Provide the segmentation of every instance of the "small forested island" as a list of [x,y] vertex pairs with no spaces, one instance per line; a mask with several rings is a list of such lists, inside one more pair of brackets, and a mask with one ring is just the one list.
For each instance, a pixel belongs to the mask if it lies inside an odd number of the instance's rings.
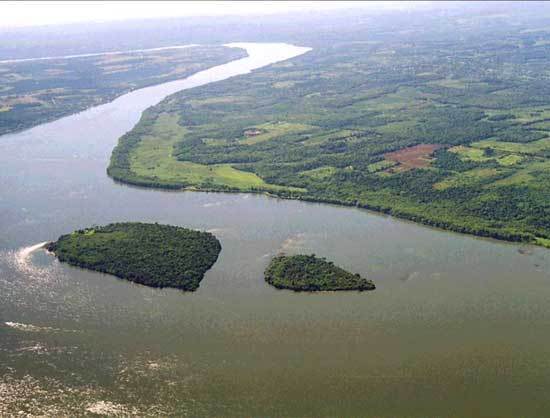
[[290,256],[284,255],[280,255],[272,259],[265,272],[265,280],[270,284],[279,289],[290,289],[296,291],[310,291],[363,290],[374,290],[375,286],[373,282],[357,274],[351,273],[337,266],[324,258],[320,258],[313,255],[296,255]]
[[193,230],[175,226],[134,222],[118,223],[78,230],[70,234],[62,235],[57,241],[46,244],[46,249],[54,253],[60,261],[76,266],[114,275],[141,284],[154,287],[170,287],[190,291],[196,290],[205,273],[216,261],[221,249],[221,245],[217,238],[210,233]]

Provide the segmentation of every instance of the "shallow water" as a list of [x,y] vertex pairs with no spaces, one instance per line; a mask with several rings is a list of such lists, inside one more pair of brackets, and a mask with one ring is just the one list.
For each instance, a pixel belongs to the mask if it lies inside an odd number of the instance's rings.
[[[142,110],[171,93],[305,52],[297,47],[262,44],[248,47],[251,58],[209,70],[188,79],[136,91],[103,106],[0,139],[0,377],[0,415],[22,411],[55,415],[79,415],[88,413],[211,416],[470,416],[544,416],[550,405],[547,389],[550,385],[550,250],[524,247],[440,231],[357,209],[277,199],[257,195],[153,191],[115,184],[105,173],[108,158],[117,138],[136,123]],[[70,267],[31,247],[77,228],[123,220],[153,221],[209,230],[218,235],[224,249],[196,293],[147,288],[101,274]],[[301,294],[273,289],[264,282],[262,273],[271,256],[280,251],[321,254],[354,272],[365,274],[376,282],[376,292]]]

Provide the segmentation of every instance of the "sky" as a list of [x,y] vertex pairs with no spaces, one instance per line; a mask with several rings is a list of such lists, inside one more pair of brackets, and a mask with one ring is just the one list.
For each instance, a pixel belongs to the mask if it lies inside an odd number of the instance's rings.
[[181,1],[177,2],[169,1],[77,1],[1,1],[0,6],[0,28],[46,25],[70,23],[111,21],[150,18],[197,16],[242,15],[244,16],[272,14],[297,11],[317,10],[317,11],[349,8],[376,9],[405,9],[415,7],[429,2],[383,1],[368,2],[346,1],[285,1],[281,2],[273,1]]

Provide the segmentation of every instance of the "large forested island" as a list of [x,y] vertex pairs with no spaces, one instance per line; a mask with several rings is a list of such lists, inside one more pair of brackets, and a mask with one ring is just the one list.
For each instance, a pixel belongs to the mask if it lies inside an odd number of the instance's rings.
[[311,44],[313,52],[239,77],[173,95],[145,113],[136,128],[122,137],[112,156],[109,174],[116,179],[130,183],[155,187],[268,192],[284,197],[365,207],[422,223],[466,233],[550,246],[550,31],[543,26],[544,19],[520,10],[512,14],[447,16],[443,19],[425,16],[421,26],[413,19],[400,21],[398,30],[384,19],[360,30],[346,32],[346,37]]
[[279,289],[290,289],[296,291],[326,291],[357,290],[362,291],[375,289],[374,283],[358,274],[353,274],[337,266],[323,258],[320,258],[313,255],[280,255],[272,259],[265,271],[265,280],[270,284]]
[[104,226],[88,228],[62,236],[56,241],[46,245],[47,249],[55,253],[59,260],[80,267],[111,274],[121,278],[152,287],[171,287],[189,291],[196,290],[206,271],[210,269],[217,259],[222,247],[215,236],[207,232],[197,231],[175,226],[133,222],[131,223],[115,223]]
[[240,58],[247,56],[245,49],[203,45],[181,48],[159,49],[121,53],[114,53],[68,58],[36,60],[0,61],[0,135],[29,127],[95,106],[110,101],[116,97],[131,90],[186,77],[196,72]]

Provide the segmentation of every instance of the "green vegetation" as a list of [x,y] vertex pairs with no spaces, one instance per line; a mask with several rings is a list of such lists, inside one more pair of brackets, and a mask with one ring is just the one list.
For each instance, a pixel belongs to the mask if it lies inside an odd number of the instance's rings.
[[246,56],[246,50],[219,46],[194,46],[189,48],[146,51],[75,58],[14,62],[0,62],[0,135],[30,127],[113,100],[115,97],[136,89],[186,77],[196,72]]
[[[173,157],[173,149],[179,140],[183,139],[187,130],[178,124],[179,116],[166,113],[161,115],[152,122],[150,133],[136,144],[135,148],[131,148],[131,153],[121,146],[115,149],[112,159],[118,159],[117,165],[111,164],[108,173],[116,179],[139,185],[153,185],[157,187],[172,188],[199,188],[203,190],[246,191],[271,191],[276,192],[281,190],[296,191],[302,191],[298,188],[277,186],[268,184],[261,178],[254,173],[240,170],[229,164],[216,164],[208,165],[178,160]],[[132,167],[130,173],[125,167]]]
[[[398,32],[392,22],[382,19],[369,26],[369,42],[361,41],[362,32],[356,27],[335,40],[314,44],[313,51],[289,61],[278,63],[242,76],[172,95],[155,107],[148,109],[135,129],[123,136],[113,153],[108,173],[117,180],[146,186],[176,188],[191,187],[202,190],[270,192],[283,197],[364,207],[434,226],[477,235],[546,245],[550,237],[550,75],[550,43],[550,31],[529,31],[541,22],[539,18],[518,13],[485,16],[482,24],[472,15],[423,16],[421,21],[402,21]],[[162,126],[169,120],[173,127],[173,135],[162,135]],[[151,157],[151,148],[164,152],[161,159]],[[225,178],[219,174],[219,169],[235,171]]]
[[366,279],[357,274],[350,273],[328,261],[323,258],[319,258],[314,255],[299,255],[289,256],[281,255],[272,259],[265,272],[265,280],[270,284],[279,289],[289,289],[297,291],[309,291],[366,290],[374,290],[375,286],[372,281]]
[[47,244],[46,248],[55,253],[59,260],[77,266],[109,274],[138,283],[154,287],[171,287],[189,291],[196,290],[206,271],[210,269],[217,259],[221,248],[219,241],[210,233],[191,230],[179,227],[167,225],[139,223],[115,223],[109,225],[81,230],[60,237],[57,241]]

